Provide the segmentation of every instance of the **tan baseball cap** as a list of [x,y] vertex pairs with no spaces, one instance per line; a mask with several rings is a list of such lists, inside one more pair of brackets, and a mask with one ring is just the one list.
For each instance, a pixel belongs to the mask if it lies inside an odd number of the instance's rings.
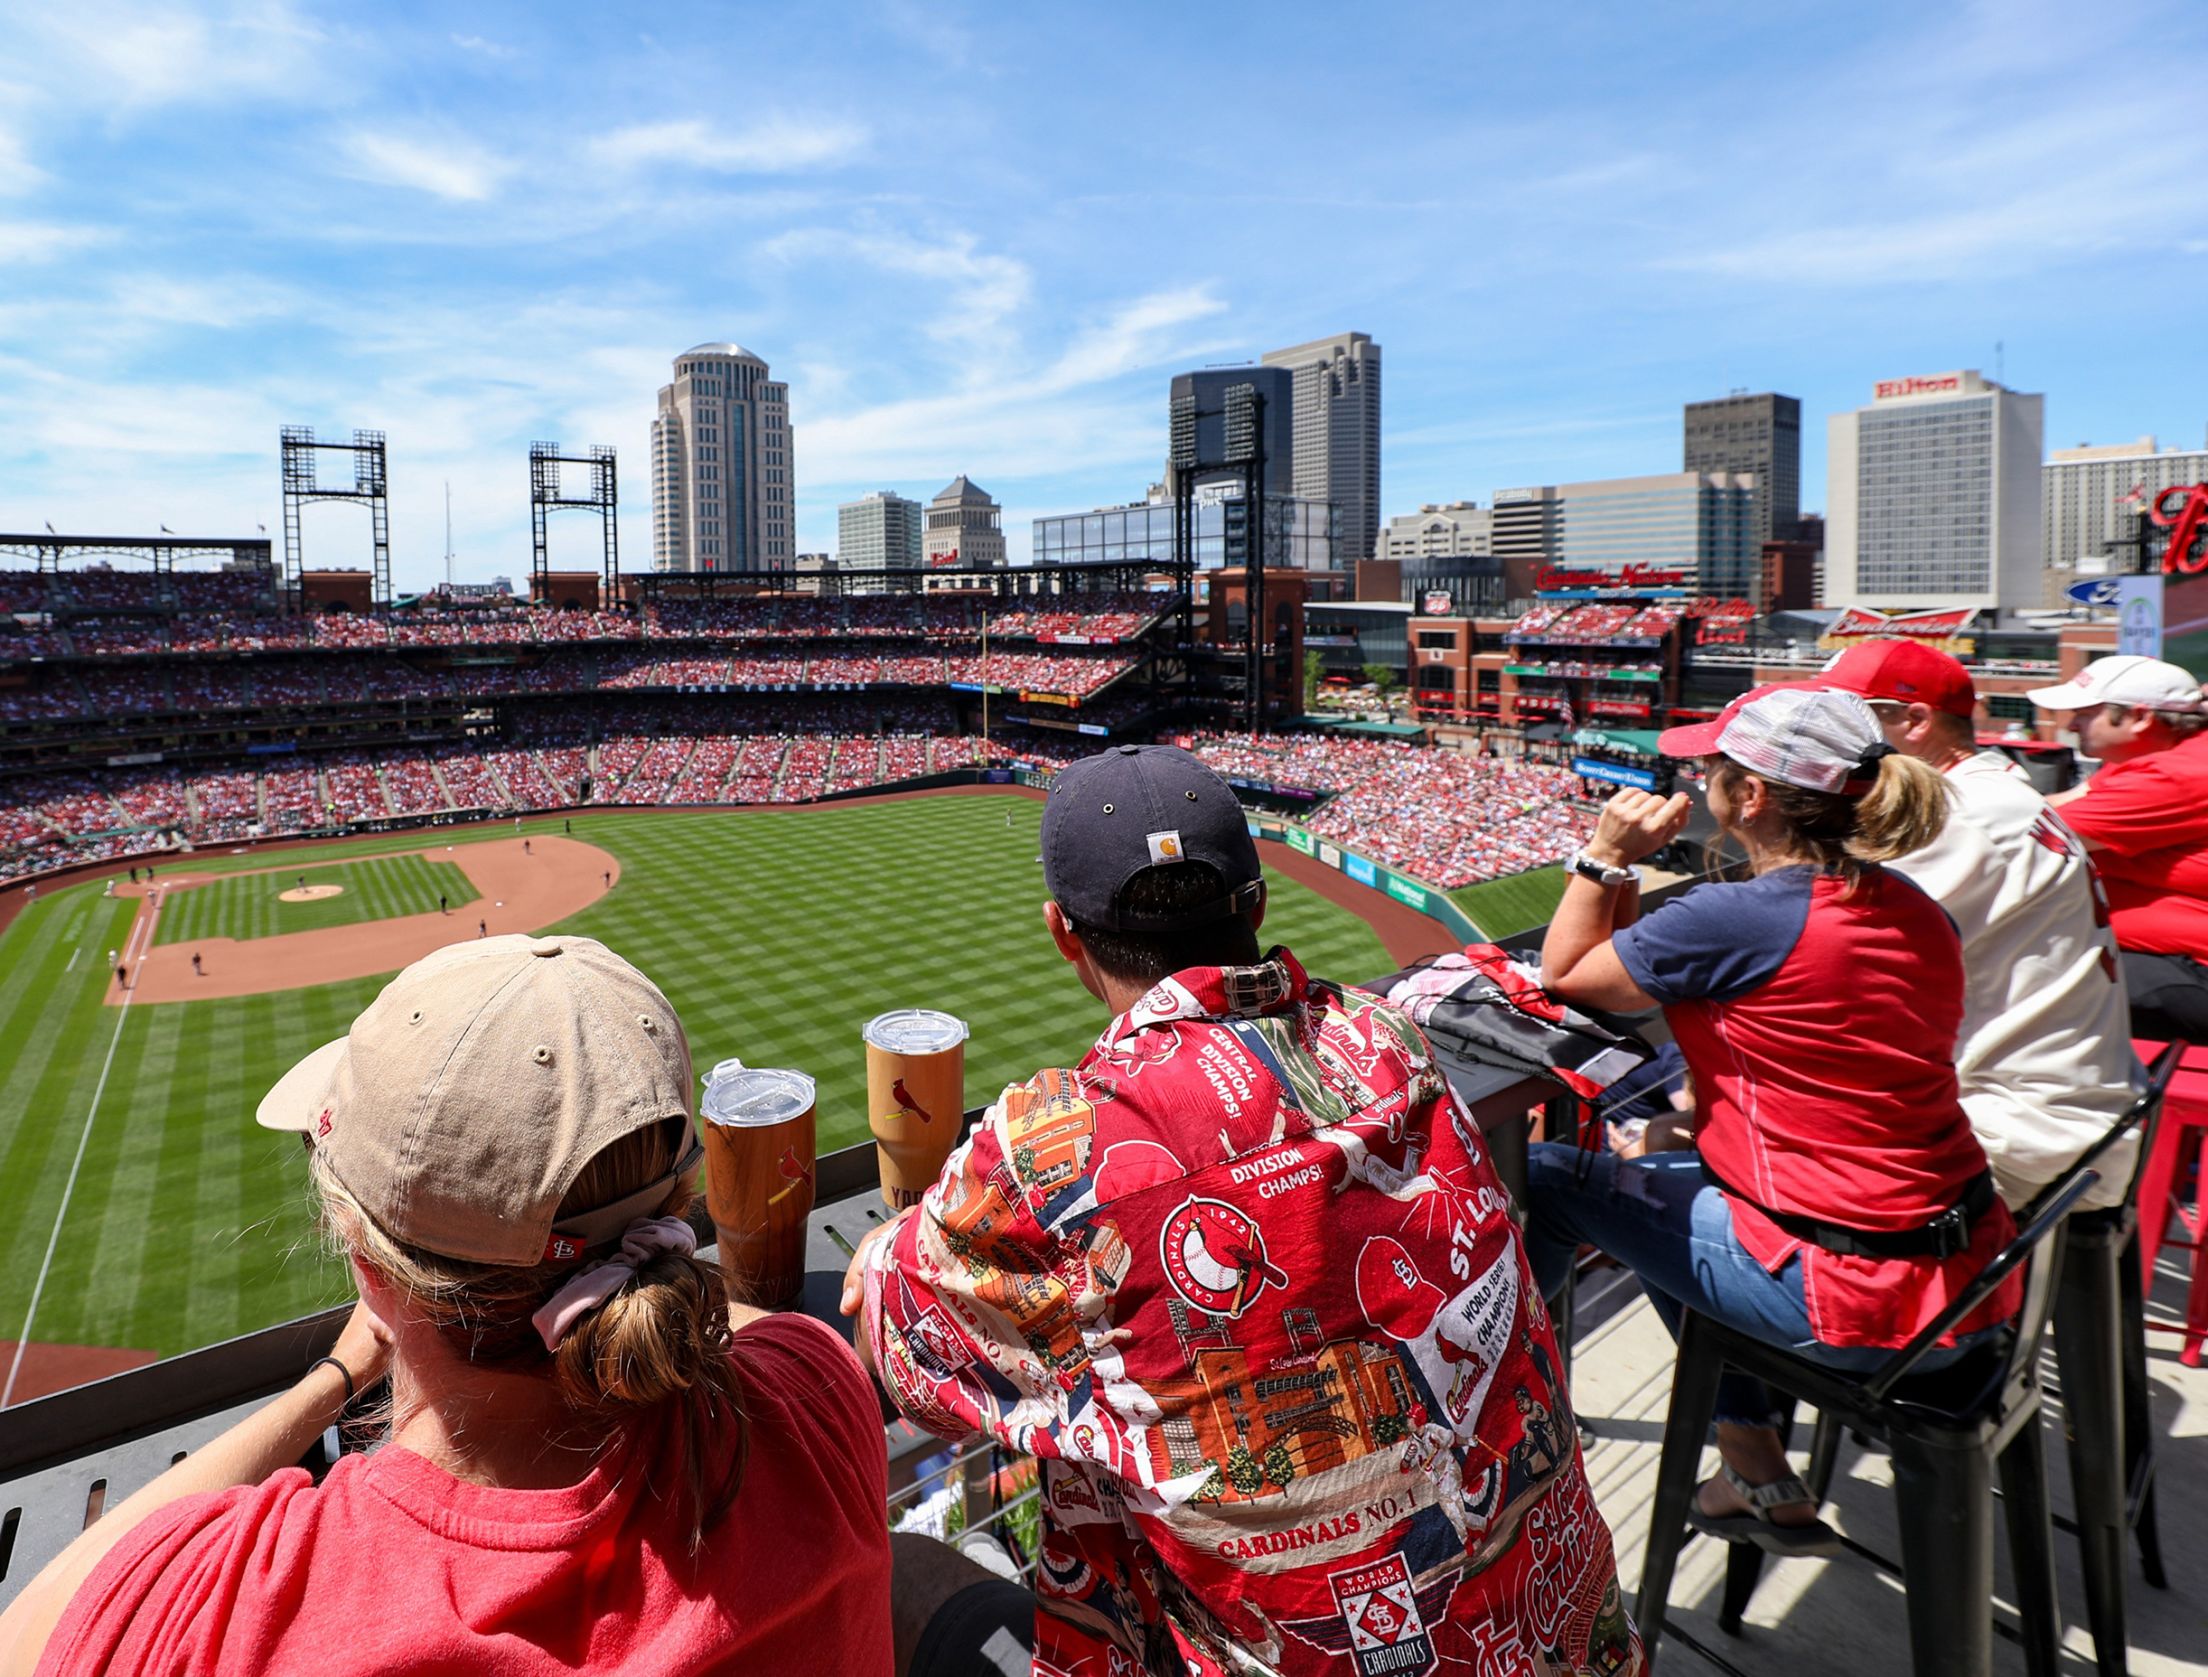
[[[695,1171],[702,1151],[690,1126],[691,1059],[680,1023],[664,995],[635,968],[595,939],[507,935],[452,944],[414,963],[393,979],[340,1039],[306,1056],[262,1100],[256,1116],[264,1128],[304,1133],[368,1215],[395,1240],[464,1261],[524,1265],[574,1258],[619,1239],[630,1222],[663,1208],[678,1178]],[[601,1150],[630,1133],[669,1120],[682,1121],[686,1143],[674,1171],[607,1206],[559,1220],[557,1210],[579,1173]]]

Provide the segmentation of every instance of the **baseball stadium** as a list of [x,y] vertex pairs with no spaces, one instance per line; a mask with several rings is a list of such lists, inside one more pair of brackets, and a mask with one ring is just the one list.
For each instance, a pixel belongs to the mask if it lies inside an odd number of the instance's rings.
[[796,593],[787,579],[539,575],[535,602],[371,598],[369,573],[280,570],[266,543],[9,538],[0,614],[0,1129],[14,1212],[0,1247],[0,1402],[9,1403],[302,1316],[347,1297],[346,1276],[301,1230],[299,1151],[251,1122],[255,1103],[295,1059],[341,1033],[391,973],[456,939],[561,929],[600,938],[637,962],[675,1003],[703,1064],[731,1055],[816,1076],[822,1151],[866,1139],[860,1026],[890,1007],[940,1007],[970,1022],[967,1102],[1080,1052],[1103,1019],[1044,935],[1037,835],[1042,787],[1071,756],[1115,742],[1167,738],[1191,745],[1239,788],[1277,880],[1268,927],[1319,971],[1369,976],[1477,934],[1542,920],[1593,788],[1560,767],[1407,743],[1411,729],[1247,728],[1248,667],[1218,595],[1139,570],[936,575],[889,593]]

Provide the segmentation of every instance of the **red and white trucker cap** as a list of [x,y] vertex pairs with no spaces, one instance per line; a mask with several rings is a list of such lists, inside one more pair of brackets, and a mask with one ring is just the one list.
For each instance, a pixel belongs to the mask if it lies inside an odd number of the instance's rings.
[[2164,661],[2134,654],[2117,654],[2094,659],[2069,681],[2058,686],[2029,690],[2025,696],[2037,707],[2058,711],[2087,710],[2108,703],[2144,709],[2190,712],[2204,708],[2201,683],[2185,669]]
[[1819,792],[1861,794],[1876,777],[1878,760],[1892,752],[1868,703],[1853,693],[1802,683],[1768,685],[1743,697],[1710,722],[1665,730],[1658,739],[1659,749],[1667,756],[1696,757],[1717,753],[1769,779]]

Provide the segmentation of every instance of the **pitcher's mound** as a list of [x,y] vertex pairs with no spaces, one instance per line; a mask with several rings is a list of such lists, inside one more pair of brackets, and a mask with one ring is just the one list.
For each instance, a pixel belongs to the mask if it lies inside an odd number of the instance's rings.
[[345,888],[335,884],[316,884],[284,890],[278,898],[283,902],[306,902],[322,900],[342,894]]

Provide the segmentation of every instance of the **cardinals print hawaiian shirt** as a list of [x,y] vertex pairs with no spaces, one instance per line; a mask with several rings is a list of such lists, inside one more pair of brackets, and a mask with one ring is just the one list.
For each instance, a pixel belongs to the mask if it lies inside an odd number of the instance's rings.
[[1112,1022],[1080,1065],[1007,1088],[910,1217],[868,1252],[863,1325],[884,1380],[910,1418],[948,1437],[979,1431],[1040,1460],[1043,1511],[1035,1672],[1070,1677],[1252,1673],[1403,1677],[1445,1671],[1553,1676],[1636,1672],[1641,1649],[1621,1602],[1610,1533],[1590,1497],[1553,1335],[1490,1161],[1415,1026],[1372,996],[1311,981],[1284,949],[1251,968],[1183,970]]

